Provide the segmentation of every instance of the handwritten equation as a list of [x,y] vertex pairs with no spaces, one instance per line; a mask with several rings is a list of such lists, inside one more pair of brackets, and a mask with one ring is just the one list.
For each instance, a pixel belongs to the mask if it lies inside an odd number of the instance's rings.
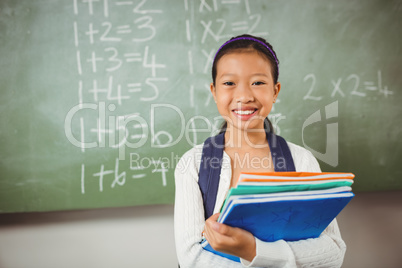
[[347,96],[354,96],[362,98],[367,97],[373,96],[375,97],[379,96],[388,97],[393,95],[393,91],[389,90],[387,86],[383,84],[382,74],[381,69],[377,71],[376,79],[364,80],[357,74],[352,74],[346,77],[340,77],[336,79],[332,79],[330,82],[331,86],[330,85],[331,90],[328,92],[327,96],[323,95],[323,90],[318,90],[316,85],[317,83],[317,79],[315,74],[309,74],[304,77],[303,81],[310,84],[309,88],[303,98],[304,100],[319,101],[323,99],[329,95],[332,98],[340,97],[343,98]]
[[[125,100],[135,100],[138,102],[150,102],[158,99],[160,92],[160,84],[168,81],[168,78],[161,78],[153,77],[147,78],[143,81],[138,78],[132,81],[129,77],[126,81],[120,83],[115,81],[114,76],[110,76],[104,81],[100,81],[95,77],[90,83],[84,83],[81,79],[78,84],[78,93],[79,103],[89,102],[112,101],[121,106]],[[83,96],[85,91],[88,97],[84,100]]]
[[[85,195],[87,186],[90,185],[92,190],[94,184],[97,186],[99,192],[103,192],[106,187],[113,189],[119,186],[123,186],[130,182],[130,179],[133,182],[139,179],[146,179],[146,174],[143,170],[150,169],[152,174],[155,174],[152,179],[156,179],[156,174],[160,175],[161,182],[164,187],[167,185],[167,179],[166,175],[168,171],[168,165],[173,165],[178,162],[179,158],[180,157],[172,155],[171,159],[159,157],[158,159],[143,157],[136,153],[132,153],[130,156],[130,165],[129,169],[119,167],[120,161],[117,157],[115,160],[114,166],[110,167],[105,167],[105,164],[100,164],[99,170],[88,177],[86,177],[85,168],[86,168],[85,164],[81,164],[81,193]],[[167,161],[173,161],[171,162],[165,162]]]

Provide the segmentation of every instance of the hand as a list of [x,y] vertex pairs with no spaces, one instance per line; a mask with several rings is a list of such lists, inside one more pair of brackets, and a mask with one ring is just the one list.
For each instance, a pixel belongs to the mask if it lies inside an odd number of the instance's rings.
[[219,213],[213,215],[208,219],[206,220],[205,229],[205,236],[212,248],[215,250],[237,256],[251,262],[254,258],[256,254],[256,248],[255,239],[253,235],[249,232],[245,230],[239,228],[231,227],[227,225],[216,222],[219,216]]

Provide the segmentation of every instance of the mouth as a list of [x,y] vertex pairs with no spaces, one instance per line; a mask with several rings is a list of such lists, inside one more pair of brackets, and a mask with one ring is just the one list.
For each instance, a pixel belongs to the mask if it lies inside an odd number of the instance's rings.
[[253,108],[245,108],[241,109],[235,109],[231,111],[239,118],[243,120],[247,120],[253,116],[255,115],[258,110],[259,109]]

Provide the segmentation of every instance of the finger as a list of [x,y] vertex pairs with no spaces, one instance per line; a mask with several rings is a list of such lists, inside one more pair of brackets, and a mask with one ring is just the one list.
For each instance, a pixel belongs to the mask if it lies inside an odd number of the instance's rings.
[[205,229],[211,229],[215,231],[219,231],[219,223],[217,223],[219,216],[221,214],[217,213],[211,216],[206,220]]
[[211,227],[217,232],[221,235],[226,236],[233,236],[231,235],[235,234],[235,230],[236,228],[229,226],[225,224],[217,223],[219,222],[214,222]]
[[216,220],[218,220],[218,219],[220,215],[220,213],[216,213],[211,216],[211,217]]
[[217,222],[216,221],[218,220],[220,213],[216,213],[214,214],[207,219],[208,220]]
[[209,221],[207,225],[206,224],[208,232],[212,233],[212,232],[216,234],[214,235],[227,236],[231,236],[237,233],[235,229],[239,229],[237,228],[231,227],[227,225],[219,223],[215,221]]

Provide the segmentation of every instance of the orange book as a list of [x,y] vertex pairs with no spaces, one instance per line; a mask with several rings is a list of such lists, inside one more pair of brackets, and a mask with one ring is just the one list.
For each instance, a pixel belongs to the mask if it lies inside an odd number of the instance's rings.
[[312,181],[333,180],[342,179],[352,180],[356,176],[352,173],[330,172],[242,172],[239,177],[239,182],[283,182],[306,181]]

